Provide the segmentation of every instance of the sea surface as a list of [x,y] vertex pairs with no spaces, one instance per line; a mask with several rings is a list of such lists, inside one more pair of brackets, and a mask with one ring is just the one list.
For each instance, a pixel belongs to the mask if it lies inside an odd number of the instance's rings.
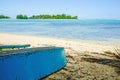
[[57,38],[70,39],[87,41],[99,43],[112,44],[116,45],[120,45],[120,20],[0,20],[0,33],[8,33],[17,34],[28,35],[37,36],[52,37]]

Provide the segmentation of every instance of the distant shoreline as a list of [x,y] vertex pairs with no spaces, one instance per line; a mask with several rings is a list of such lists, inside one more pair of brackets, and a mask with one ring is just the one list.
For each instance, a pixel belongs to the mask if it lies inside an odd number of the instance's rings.
[[95,20],[99,21],[104,20],[109,21],[113,20],[120,21],[120,19],[16,19],[12,18],[14,19],[10,18],[12,19],[0,19],[1,20],[93,20],[97,21]]
[[[74,16],[63,14],[51,14],[53,15],[47,14],[42,14],[29,16],[22,14],[18,14],[20,15],[16,15],[16,19],[78,19],[78,16]],[[0,15],[0,19],[10,19],[11,17],[3,15]]]

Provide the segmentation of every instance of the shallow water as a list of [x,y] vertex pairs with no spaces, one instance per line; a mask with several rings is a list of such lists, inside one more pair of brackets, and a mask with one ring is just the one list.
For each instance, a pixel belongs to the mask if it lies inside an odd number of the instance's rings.
[[0,20],[0,32],[3,33],[23,34],[25,35],[42,36],[48,37],[63,38],[67,39],[82,40],[94,42],[101,43],[111,44],[115,44],[120,45],[120,20]]

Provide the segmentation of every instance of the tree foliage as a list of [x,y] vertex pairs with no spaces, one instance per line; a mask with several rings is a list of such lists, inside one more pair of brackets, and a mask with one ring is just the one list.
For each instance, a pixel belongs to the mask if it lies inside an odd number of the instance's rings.
[[64,14],[58,15],[60,14],[56,15],[34,15],[28,18],[31,19],[78,19],[77,16],[72,16]]
[[0,15],[0,19],[10,19],[10,17],[2,15]]
[[21,15],[17,15],[16,18],[17,19],[27,19],[29,18],[25,15],[19,14]]
[[[26,15],[25,15],[19,14],[21,15],[18,15],[17,14],[16,19],[78,19],[77,16],[73,16],[64,14],[50,15],[45,14],[41,15],[34,15],[30,17],[29,17]],[[2,15],[0,15],[0,19],[9,19],[10,17]]]

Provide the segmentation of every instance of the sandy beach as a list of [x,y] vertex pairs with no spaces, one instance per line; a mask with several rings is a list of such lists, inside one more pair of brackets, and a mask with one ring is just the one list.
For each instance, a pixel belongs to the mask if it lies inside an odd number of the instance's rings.
[[42,37],[28,36],[20,35],[10,34],[0,33],[0,44],[8,45],[13,44],[30,44],[31,46],[31,47],[46,46],[58,46],[67,48],[71,48],[76,51],[81,51],[79,52],[83,51],[82,52],[86,51],[93,52],[101,52],[110,51],[114,51],[114,47],[115,48],[120,46],[107,45],[103,44],[99,44],[87,42],[82,41],[68,40],[63,39],[51,38]]
[[65,49],[66,55],[68,62],[65,68],[51,75],[44,79],[45,80],[81,80],[119,80],[120,78],[120,59],[116,58],[114,54],[111,53],[115,53],[115,49],[118,48],[120,48],[120,46],[111,45],[103,44],[92,43],[83,41],[68,40],[55,38],[40,37],[30,36],[20,35],[10,34],[0,33],[0,43],[1,45],[20,44],[30,44],[32,48],[33,47],[50,46],[64,47]]

